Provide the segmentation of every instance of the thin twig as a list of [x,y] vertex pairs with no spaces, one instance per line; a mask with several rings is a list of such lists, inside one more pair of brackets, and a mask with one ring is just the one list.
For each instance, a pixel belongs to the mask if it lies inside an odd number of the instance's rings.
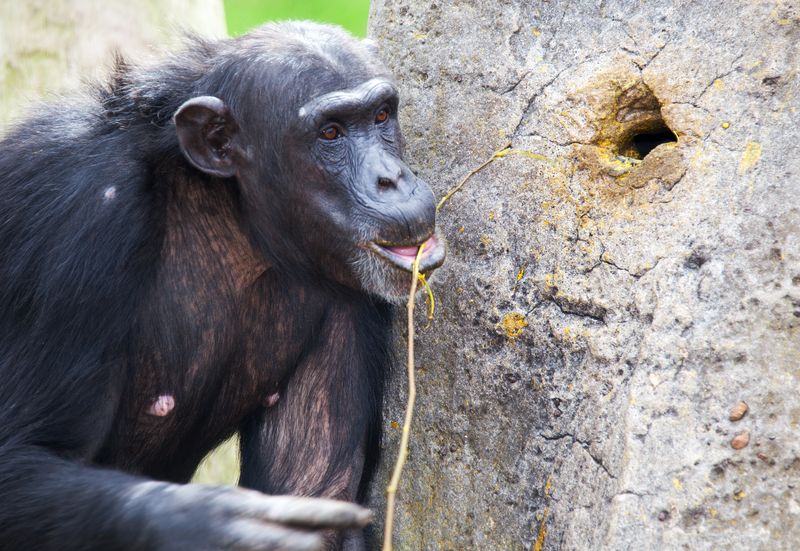
[[401,438],[400,447],[392,476],[387,489],[387,510],[384,531],[383,551],[392,551],[392,541],[393,521],[395,505],[395,498],[404,464],[407,456],[410,431],[416,394],[414,356],[414,312],[415,298],[419,273],[419,263],[424,247],[424,243],[420,246],[412,266],[412,279],[407,308],[408,343],[407,356],[408,396]]
[[449,199],[463,187],[469,179],[496,159],[506,155],[502,153],[512,147],[511,141],[502,148],[496,152],[486,161],[470,172],[462,179],[460,183],[447,192],[437,205],[436,210],[439,211]]

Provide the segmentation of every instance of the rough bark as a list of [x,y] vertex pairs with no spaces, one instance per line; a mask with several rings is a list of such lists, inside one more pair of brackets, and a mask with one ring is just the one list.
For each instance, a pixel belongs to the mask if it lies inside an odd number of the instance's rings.
[[31,102],[56,94],[72,93],[88,80],[102,77],[112,65],[114,52],[118,51],[133,60],[144,60],[148,55],[177,45],[181,39],[181,29],[209,36],[224,36],[226,31],[222,0],[27,0],[0,3],[0,130],[6,127],[7,123],[23,116]]
[[[449,260],[434,278],[437,318],[426,328],[421,312],[417,339],[418,399],[409,460],[398,492],[397,549],[793,549],[800,540],[800,399],[800,130],[798,64],[800,45],[800,9],[795,2],[710,1],[706,2],[432,2],[420,0],[374,0],[369,29],[400,82],[408,154],[416,170],[441,194],[509,141],[515,150],[484,168],[440,212],[439,223],[450,244]],[[404,372],[397,368],[386,422],[388,457],[393,457],[404,400]],[[641,133],[672,131],[678,139],[642,156],[631,139]],[[372,496],[378,507],[391,461],[387,461]],[[741,420],[729,420],[730,410],[742,400],[750,407]]]

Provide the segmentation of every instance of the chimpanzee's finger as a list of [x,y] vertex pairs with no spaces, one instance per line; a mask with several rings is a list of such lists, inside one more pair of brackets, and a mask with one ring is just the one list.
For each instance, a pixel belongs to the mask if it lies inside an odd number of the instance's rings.
[[306,532],[255,520],[237,520],[225,526],[226,537],[224,538],[226,542],[224,549],[239,551],[320,551],[323,546],[323,539],[318,533]]
[[246,492],[247,495],[236,496],[239,508],[248,515],[261,520],[283,524],[302,526],[312,528],[325,528],[344,529],[364,527],[372,521],[373,515],[369,510],[352,503],[328,499],[292,496],[268,496],[254,492]]

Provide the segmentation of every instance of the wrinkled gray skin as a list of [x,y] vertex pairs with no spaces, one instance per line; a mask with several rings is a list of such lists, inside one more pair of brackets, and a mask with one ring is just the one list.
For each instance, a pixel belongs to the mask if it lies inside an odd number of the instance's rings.
[[[793,2],[443,2],[375,0],[369,29],[398,80],[405,107],[401,113],[412,167],[440,195],[508,142],[535,155],[513,154],[497,160],[472,178],[439,214],[439,228],[450,244],[450,259],[435,279],[438,313],[428,329],[420,317],[417,344],[418,398],[409,459],[398,494],[397,550],[795,549],[800,537],[800,400],[800,157],[799,8]],[[661,145],[640,163],[617,158],[629,133],[652,128],[659,118],[678,136],[677,145]],[[394,390],[385,422],[401,419],[405,395]],[[740,421],[729,421],[729,410],[742,399],[750,410]],[[388,428],[387,450],[395,450],[401,431]],[[748,431],[747,446],[734,450],[730,440]],[[528,323],[515,336],[514,312]],[[393,388],[402,388],[404,374],[399,368]],[[379,475],[375,488],[376,502],[384,488]]]

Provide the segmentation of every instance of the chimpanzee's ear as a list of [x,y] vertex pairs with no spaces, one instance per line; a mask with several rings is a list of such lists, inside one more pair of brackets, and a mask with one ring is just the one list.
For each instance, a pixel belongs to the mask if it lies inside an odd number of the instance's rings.
[[236,174],[236,167],[232,152],[232,140],[238,128],[229,110],[223,101],[213,96],[203,96],[190,99],[180,106],[173,118],[181,151],[190,163],[198,169],[210,175],[227,178]]

